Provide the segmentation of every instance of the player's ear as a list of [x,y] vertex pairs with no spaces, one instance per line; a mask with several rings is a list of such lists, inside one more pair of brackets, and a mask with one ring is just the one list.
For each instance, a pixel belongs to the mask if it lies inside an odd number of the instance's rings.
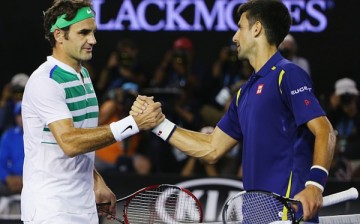
[[263,27],[260,21],[256,21],[253,26],[252,29],[252,30],[254,37],[258,37],[262,31]]
[[63,43],[64,37],[64,33],[63,31],[59,29],[55,29],[53,33],[54,37],[54,38],[56,41],[57,42],[61,44]]

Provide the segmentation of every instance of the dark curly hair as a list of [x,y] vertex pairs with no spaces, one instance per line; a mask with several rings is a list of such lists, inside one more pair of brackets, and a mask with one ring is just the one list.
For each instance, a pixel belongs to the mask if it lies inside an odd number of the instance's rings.
[[240,18],[243,13],[247,12],[247,18],[249,22],[250,28],[254,25],[256,21],[260,21],[264,27],[267,39],[270,44],[274,44],[278,47],[288,33],[289,32],[292,21],[290,14],[286,6],[279,0],[251,0],[239,6],[239,7],[237,12]]
[[[45,34],[45,39],[47,39],[50,43],[51,47],[55,47],[55,40],[53,35],[54,34],[50,32],[51,27],[55,24],[58,17],[64,14],[66,14],[66,20],[71,20],[75,17],[78,10],[79,9],[85,7],[89,7],[94,11],[92,7],[92,4],[90,0],[54,0],[52,5],[44,14],[44,21],[43,25]],[[69,28],[69,27],[65,27],[61,29],[68,32]]]

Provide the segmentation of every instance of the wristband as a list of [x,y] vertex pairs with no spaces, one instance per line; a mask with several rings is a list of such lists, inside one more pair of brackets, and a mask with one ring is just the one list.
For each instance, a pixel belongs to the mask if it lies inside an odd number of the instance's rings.
[[152,128],[152,132],[156,134],[157,136],[161,138],[165,141],[168,141],[171,136],[175,130],[176,129],[176,125],[172,122],[167,119],[166,119],[157,126],[153,129]]
[[324,189],[324,188],[326,184],[328,176],[328,171],[323,167],[316,165],[315,165],[311,167],[310,172],[309,179],[305,184],[305,186],[312,185],[316,186],[322,190],[323,193]]
[[116,141],[121,141],[126,138],[139,132],[138,126],[137,125],[135,121],[131,115],[128,116],[116,122],[111,123],[110,126],[111,131]]

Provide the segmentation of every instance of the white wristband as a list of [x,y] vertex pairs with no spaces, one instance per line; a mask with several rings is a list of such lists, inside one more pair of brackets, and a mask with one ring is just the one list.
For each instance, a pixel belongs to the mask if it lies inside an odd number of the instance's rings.
[[153,129],[152,130],[153,134],[154,133],[165,141],[169,141],[167,140],[169,139],[176,128],[176,125],[172,122],[167,119],[166,119],[157,126]]
[[318,187],[323,193],[328,177],[328,172],[324,167],[317,165],[313,165],[310,170],[309,178],[307,182],[306,181],[305,186],[312,185]]
[[305,184],[305,186],[312,185],[317,187],[323,192],[324,191],[324,187],[320,184],[314,181],[307,181]]
[[131,115],[128,116],[116,122],[114,122],[110,124],[110,128],[113,134],[116,141],[121,141],[126,138],[139,132],[139,131],[138,127],[135,121]]

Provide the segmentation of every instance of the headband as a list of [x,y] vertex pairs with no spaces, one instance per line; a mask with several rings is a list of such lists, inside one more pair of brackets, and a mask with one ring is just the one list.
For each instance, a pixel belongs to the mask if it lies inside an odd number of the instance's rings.
[[61,29],[65,27],[69,26],[73,24],[89,18],[93,18],[95,16],[94,13],[90,7],[83,7],[78,10],[76,15],[73,19],[69,21],[65,19],[66,15],[66,14],[59,16],[58,17],[55,23],[56,24],[53,24],[50,30],[50,32],[55,32],[53,31],[57,28]]

